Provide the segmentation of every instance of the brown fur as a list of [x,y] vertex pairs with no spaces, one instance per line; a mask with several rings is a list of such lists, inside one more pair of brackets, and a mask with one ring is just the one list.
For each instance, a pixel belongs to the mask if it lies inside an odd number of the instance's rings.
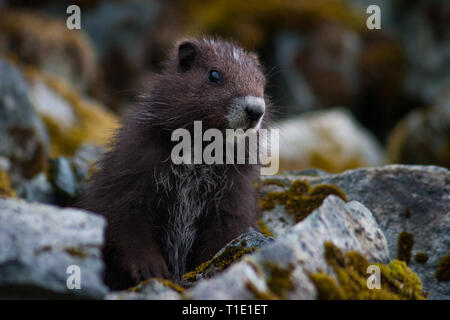
[[[265,78],[255,54],[245,52],[237,59],[233,59],[233,50],[239,50],[234,44],[220,40],[204,39],[190,39],[179,42],[169,56],[161,74],[156,76],[144,102],[125,118],[122,127],[118,130],[111,150],[104,155],[100,162],[100,169],[92,178],[81,202],[82,207],[105,216],[108,223],[106,231],[106,245],[104,249],[106,268],[105,282],[113,289],[124,289],[150,277],[172,278],[174,267],[169,264],[166,240],[166,233],[171,230],[170,211],[179,199],[179,191],[176,187],[179,177],[173,174],[170,152],[175,143],[170,138],[172,130],[183,127],[192,130],[193,120],[203,120],[203,130],[210,128],[226,129],[228,125],[225,116],[233,98],[250,95],[264,98]],[[255,223],[259,211],[253,182],[258,179],[259,171],[257,165],[210,165],[214,177],[218,179],[217,183],[209,187],[201,183],[193,200],[204,201],[202,214],[195,222],[196,236],[184,267],[189,270],[209,259],[228,242],[242,233],[249,227],[257,228]],[[223,83],[215,84],[208,81],[208,72],[212,69],[220,70],[223,75]],[[187,58],[183,56],[180,48],[184,43],[195,50],[194,58],[187,52]],[[162,176],[169,188],[164,190],[157,182]],[[202,165],[196,167],[195,174],[202,174]]]

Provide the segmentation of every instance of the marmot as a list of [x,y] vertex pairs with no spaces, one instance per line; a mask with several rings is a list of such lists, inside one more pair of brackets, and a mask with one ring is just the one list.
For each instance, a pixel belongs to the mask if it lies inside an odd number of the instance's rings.
[[250,227],[257,229],[256,223],[259,211],[254,183],[259,177],[259,166],[250,164],[175,165],[170,158],[171,150],[175,143],[171,139],[171,132],[178,128],[192,129],[194,121],[202,121],[203,129],[216,128],[222,131],[228,128],[256,128],[265,127],[269,102],[264,91],[266,81],[262,67],[255,54],[247,52],[233,43],[221,39],[204,38],[182,40],[177,43],[164,64],[161,73],[156,75],[143,101],[124,119],[123,124],[114,137],[111,149],[99,160],[99,169],[91,178],[79,204],[82,208],[104,215],[107,220],[105,247],[103,253],[106,266],[105,283],[113,289],[124,289],[150,277],[161,277],[178,281],[183,274],[210,258],[227,243],[244,232]]

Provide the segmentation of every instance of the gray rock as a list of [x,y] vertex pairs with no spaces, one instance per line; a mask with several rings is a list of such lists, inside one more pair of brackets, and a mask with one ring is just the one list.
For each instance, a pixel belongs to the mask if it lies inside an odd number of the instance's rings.
[[23,178],[29,179],[41,171],[45,168],[48,150],[48,137],[43,125],[33,108],[30,101],[29,94],[29,89],[25,79],[19,71],[10,64],[3,60],[0,60],[0,156],[7,158],[11,161],[11,170],[10,174],[14,182]]
[[77,184],[73,170],[71,164],[69,160],[63,157],[58,157],[58,158],[50,160],[50,167],[49,171],[50,175],[50,180],[52,184],[58,193],[64,198],[69,199],[75,197]]
[[279,151],[279,161],[280,171],[287,170],[296,170],[307,169],[318,166],[325,170],[332,172],[341,172],[349,168],[354,168],[356,163],[359,166],[379,166],[385,163],[383,149],[372,134],[358,123],[352,114],[344,108],[335,108],[331,109],[310,112],[278,122],[274,125],[279,129]]
[[111,293],[105,296],[105,300],[177,300],[181,299],[181,293],[166,285],[158,279],[151,279],[141,283],[135,287],[125,291]]
[[125,2],[102,2],[93,9],[86,12],[83,18],[83,28],[92,39],[96,47],[99,56],[103,58],[115,50],[120,50],[128,61],[132,61],[133,64],[137,64],[143,57],[142,55],[145,36],[149,27],[155,20],[159,11],[160,4],[157,2],[145,2],[133,0]]
[[[431,291],[430,299],[450,299],[450,282],[438,282],[434,275],[439,259],[450,252],[450,171],[444,168],[432,166],[419,166],[392,165],[376,168],[368,168],[352,170],[339,174],[315,177],[310,176],[290,175],[282,176],[283,181],[287,182],[299,179],[310,181],[312,186],[325,183],[335,185],[343,190],[349,200],[359,201],[371,211],[376,219],[388,242],[391,258],[397,258],[397,243],[399,234],[404,231],[412,233],[414,237],[414,245],[412,249],[412,256],[419,252],[424,252],[429,256],[429,260],[424,264],[420,264],[411,259],[408,266],[418,274],[421,279],[425,291]],[[276,232],[283,233],[282,228]]]
[[75,175],[77,181],[81,181],[89,177],[93,167],[104,151],[103,147],[93,144],[85,143],[77,150],[72,160],[73,167]]
[[50,204],[57,204],[57,198],[55,195],[55,191],[53,187],[49,181],[44,173],[40,173],[32,179],[28,181],[24,181],[19,184],[15,189],[17,196],[29,202],[36,202]]
[[222,271],[224,268],[229,266],[228,262],[232,257],[234,255],[247,250],[247,254],[252,250],[256,250],[274,241],[274,238],[263,235],[252,228],[249,228],[248,231],[231,241],[214,256],[210,261],[211,263],[203,270],[197,273],[194,281],[183,279],[181,283],[183,287],[191,287],[195,282],[206,278],[210,278]]
[[346,204],[339,198],[334,196],[329,196],[324,200],[323,204],[304,220],[288,230],[275,241],[258,250],[251,255],[247,255],[243,259],[212,279],[203,280],[194,287],[185,292],[186,297],[196,299],[256,299],[255,292],[267,292],[270,273],[266,264],[273,264],[283,269],[290,270],[290,278],[294,287],[286,293],[286,299],[316,299],[316,289],[307,275],[310,272],[316,272],[320,269],[331,274],[331,269],[327,264],[324,258],[324,241],[331,241],[338,247],[345,251],[352,250],[358,251],[372,261],[386,262],[390,259],[386,240],[369,210],[357,202]]
[[[62,209],[54,206],[38,204],[30,204],[23,201],[8,199],[0,199],[0,297],[7,298],[67,298],[71,297],[86,298],[101,298],[108,292],[102,281],[103,263],[101,256],[101,249],[103,242],[103,231],[106,223],[102,217],[84,211],[72,209]],[[69,290],[67,285],[69,278],[68,267],[73,265],[78,266],[81,271],[81,288]]]

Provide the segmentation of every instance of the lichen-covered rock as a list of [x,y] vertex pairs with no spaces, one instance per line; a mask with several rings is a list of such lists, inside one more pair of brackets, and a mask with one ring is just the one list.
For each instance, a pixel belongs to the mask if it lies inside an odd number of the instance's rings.
[[249,227],[249,230],[230,242],[223,248],[210,260],[202,264],[192,271],[182,276],[182,284],[184,287],[191,286],[197,281],[205,278],[209,278],[229,267],[233,263],[244,256],[268,244],[274,240],[273,238],[264,235]]
[[[288,185],[294,181],[301,180],[308,181],[312,187],[322,184],[331,184],[341,189],[349,200],[359,201],[371,211],[376,219],[388,242],[391,258],[396,258],[400,251],[400,258],[407,256],[413,257],[418,253],[425,253],[429,259],[424,263],[419,262],[411,258],[408,266],[419,275],[425,291],[430,291],[430,299],[450,299],[450,282],[438,281],[435,274],[440,259],[449,253],[450,243],[450,171],[444,168],[432,166],[418,166],[392,165],[377,168],[366,168],[347,171],[341,174],[315,176],[307,175],[285,175],[275,177]],[[412,235],[413,243],[401,241],[402,246],[398,246],[400,234],[406,231]],[[266,187],[268,192],[273,191],[273,186],[261,183],[259,191],[263,193]],[[276,233],[282,233],[289,225],[282,225],[278,224]],[[412,248],[410,253],[402,252],[401,248]],[[271,228],[271,223],[265,217],[266,224]]]
[[50,159],[49,173],[50,181],[58,193],[60,197],[67,199],[74,198],[76,194],[76,190],[77,182],[69,159],[63,157],[59,157],[55,159]]
[[[28,72],[29,83],[32,88],[33,103],[44,123],[50,137],[51,144],[50,149],[50,155],[54,157],[61,156],[73,156],[78,149],[84,144],[88,143],[103,146],[108,144],[114,131],[118,126],[118,117],[96,101],[89,99],[85,97],[67,82],[60,78],[50,76],[33,69]],[[49,113],[49,109],[55,111]]]
[[320,270],[333,276],[332,268],[327,264],[324,255],[324,242],[333,241],[335,245],[345,251],[353,250],[359,252],[370,261],[386,262],[390,260],[386,240],[369,210],[357,202],[346,204],[339,198],[335,196],[328,196],[322,205],[301,222],[297,224],[278,237],[276,241],[265,246],[254,253],[246,256],[239,262],[231,266],[223,272],[211,279],[201,281],[194,287],[185,292],[186,297],[196,299],[253,299],[257,298],[312,299],[317,298],[317,290],[308,275]]
[[306,1],[290,1],[282,2],[275,0],[248,1],[244,2],[237,0],[223,0],[207,3],[197,0],[179,3],[183,6],[180,11],[185,15],[186,29],[195,33],[204,32],[231,37],[246,46],[256,48],[263,45],[264,41],[273,33],[280,30],[286,30],[286,26],[291,30],[299,32],[306,32],[316,28],[324,22],[333,22],[357,30],[362,30],[365,26],[365,19],[362,12],[358,10],[346,1],[337,1],[325,0],[320,2]]
[[56,193],[54,188],[48,179],[45,173],[40,173],[34,177],[30,180],[24,181],[17,185],[15,189],[16,193],[18,197],[27,201],[28,202],[37,202],[49,204],[58,204]]
[[4,60],[0,60],[0,156],[8,159],[10,165],[9,174],[13,182],[18,180],[31,178],[46,168],[48,149],[48,137],[45,129],[37,114],[34,110],[30,101],[29,92],[29,88],[26,81],[20,72],[13,66]]
[[332,110],[312,112],[274,124],[280,131],[279,151],[280,171],[287,170],[296,170],[307,169],[312,167],[324,170],[328,172],[338,172],[363,166],[376,166],[384,164],[384,155],[381,147],[372,135],[358,124],[354,118],[344,109],[336,109]]
[[[49,160],[49,165],[48,174],[40,173],[30,180],[20,182],[15,185],[14,190],[18,197],[30,202],[38,202],[63,206],[73,204],[73,202],[86,186],[88,177],[96,170],[95,164],[101,155],[104,149],[97,145],[93,144],[83,144],[76,152],[73,157],[60,157]],[[2,184],[0,178],[0,192]]]
[[4,8],[0,13],[0,52],[6,56],[10,56],[24,63],[37,67],[41,70],[68,80],[79,89],[84,89],[95,79],[97,68],[96,56],[90,41],[82,30],[73,31],[67,28],[65,18],[56,18],[52,16],[20,9]]
[[447,87],[438,98],[435,104],[431,107],[412,111],[401,120],[392,131],[388,140],[388,160],[392,163],[417,164],[426,164],[450,167],[450,84]]
[[178,300],[182,298],[182,294],[184,291],[184,289],[170,281],[158,278],[152,278],[142,282],[136,286],[124,291],[116,292],[112,292],[105,296],[105,300]]
[[259,201],[260,207],[263,211],[262,224],[273,234],[277,236],[285,232],[286,227],[294,224],[304,219],[314,210],[320,206],[325,198],[331,194],[335,195],[346,201],[348,200],[343,191],[333,185],[327,184],[318,185],[312,188],[308,181],[299,179],[292,182],[284,181],[279,177],[269,179],[265,179],[260,183],[264,186],[260,188],[263,193]]
[[10,179],[8,174],[3,170],[1,166],[0,167],[0,198],[2,198],[15,197],[16,195],[13,189],[12,190]]
[[78,149],[72,159],[72,164],[75,175],[78,181],[82,181],[90,177],[93,172],[97,169],[96,164],[105,150],[98,145],[94,144],[85,143]]
[[[107,290],[102,280],[103,264],[101,253],[105,223],[103,217],[83,211],[72,209],[62,209],[52,206],[40,204],[30,204],[23,201],[10,199],[0,199],[0,297],[7,298],[67,298],[71,297],[88,298],[101,298],[106,294]],[[71,274],[67,267],[77,265],[81,272],[80,281],[81,289],[68,289],[68,279]]]

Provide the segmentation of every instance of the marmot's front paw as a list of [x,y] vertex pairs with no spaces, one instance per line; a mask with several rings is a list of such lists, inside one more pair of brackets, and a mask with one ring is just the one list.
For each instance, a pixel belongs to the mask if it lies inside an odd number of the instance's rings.
[[167,279],[171,279],[171,275],[169,271],[166,263],[162,255],[158,252],[142,252],[141,254],[134,252],[135,253],[132,257],[130,256],[126,257],[123,261],[122,267],[128,272],[132,280],[135,284],[153,277],[163,278]]

